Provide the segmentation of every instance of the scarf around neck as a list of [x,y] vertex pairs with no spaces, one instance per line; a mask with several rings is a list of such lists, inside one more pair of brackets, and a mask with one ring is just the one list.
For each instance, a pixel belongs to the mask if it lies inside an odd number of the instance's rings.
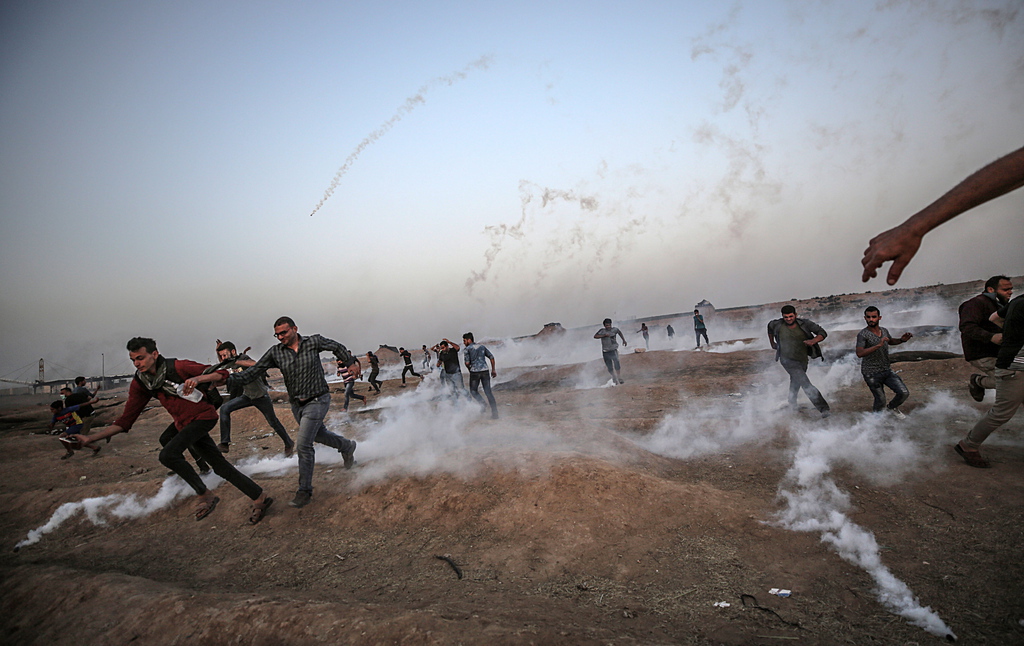
[[156,391],[163,390],[167,395],[178,396],[176,389],[177,385],[167,380],[167,360],[161,355],[157,360],[155,373],[151,374],[136,370],[136,376],[146,389],[152,391]]

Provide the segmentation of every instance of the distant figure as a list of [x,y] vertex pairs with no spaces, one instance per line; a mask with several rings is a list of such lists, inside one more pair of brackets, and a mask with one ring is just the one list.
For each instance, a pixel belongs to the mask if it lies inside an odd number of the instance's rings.
[[348,411],[349,405],[351,399],[358,399],[365,404],[367,400],[366,396],[357,394],[354,390],[355,382],[362,375],[361,363],[357,357],[353,357],[352,363],[347,366],[338,363],[337,376],[341,376],[345,386],[343,411]]
[[674,329],[671,324],[668,324],[666,330],[668,338],[671,339],[673,338],[675,333]]
[[627,343],[621,331],[616,327],[612,327],[612,321],[609,317],[603,320],[603,328],[597,331],[594,336],[595,339],[600,339],[602,347],[602,355],[607,369],[611,376],[614,383],[619,384],[623,384],[620,374],[620,363],[618,353],[618,345],[616,339],[616,335],[621,338],[623,347],[627,347]]
[[[874,398],[873,411],[880,412],[887,408],[897,419],[906,419],[899,407],[909,396],[909,391],[900,377],[891,370],[887,347],[902,344],[914,336],[908,331],[897,339],[892,339],[888,330],[880,325],[881,315],[877,307],[870,306],[865,309],[864,316],[867,326],[858,333],[856,340],[856,354],[861,360],[861,373]],[[887,406],[884,387],[888,387],[896,394]]]
[[465,394],[465,388],[459,360],[459,345],[445,338],[438,344],[439,350],[439,360],[438,364],[441,369],[441,378],[449,387],[454,395],[458,397]]
[[[294,452],[295,444],[277,416],[269,392],[269,387],[264,376],[242,386],[237,396],[231,398],[219,408],[220,428],[220,442],[217,446],[222,453],[229,453],[231,440],[231,413],[250,407],[257,408],[270,426],[283,441],[286,457],[290,458]],[[216,350],[220,363],[214,368],[238,373],[256,363],[246,353],[238,354],[236,347],[231,341],[219,343]]]
[[888,272],[887,283],[894,285],[921,245],[923,236],[933,229],[964,212],[1016,189],[1024,185],[1024,148],[1020,148],[993,162],[971,175],[934,202],[909,218],[903,223],[872,238],[864,252],[862,281],[866,282],[877,275],[876,270],[887,261],[894,261]]
[[75,387],[72,393],[77,394],[85,395],[90,399],[96,397],[100,390],[98,387],[95,391],[89,391],[85,385],[86,379],[84,376],[79,376],[74,379]]
[[423,378],[414,371],[412,363],[411,353],[403,347],[399,347],[399,353],[404,362],[403,369],[401,375],[402,382],[401,386],[405,388],[406,382],[406,374],[409,373],[421,379]]
[[796,408],[797,393],[802,389],[823,418],[829,417],[830,413],[829,405],[818,390],[809,380],[806,374],[809,358],[823,358],[819,343],[827,337],[827,333],[813,321],[797,318],[795,309],[791,304],[781,308],[782,318],[773,320],[768,325],[768,337],[773,349],[776,349],[776,359],[788,373],[790,378],[789,393],[789,405]]
[[423,356],[421,369],[428,373],[432,373],[433,368],[431,359],[431,355],[430,351],[424,343],[422,347]]
[[[51,432],[57,424],[62,424],[65,428],[58,438],[66,452],[60,459],[64,460],[74,456],[74,451],[82,448],[82,443],[73,437],[82,433],[84,422],[79,414],[82,404],[67,405],[64,400],[55,400],[50,406],[52,417],[50,428]],[[94,456],[101,450],[101,446],[92,446]],[[93,403],[99,400],[93,399],[88,402]]]
[[645,349],[649,351],[649,330],[645,323],[642,323],[641,329],[636,332],[641,335],[642,333],[645,344]]
[[380,393],[380,386],[383,384],[377,378],[379,374],[379,358],[371,351],[369,351],[365,354],[370,365],[371,369],[368,379],[368,382],[377,395]]
[[1003,338],[1002,328],[990,320],[991,316],[1010,301],[1013,291],[1012,283],[1008,277],[999,275],[992,277],[986,282],[982,293],[962,303],[959,308],[959,327],[964,358],[983,374],[972,374],[969,379],[968,387],[969,393],[975,401],[982,402],[986,389],[995,389],[997,381],[994,374],[996,360]]
[[211,465],[215,473],[238,489],[253,501],[249,522],[254,525],[261,520],[273,501],[262,488],[230,464],[214,443],[209,433],[217,424],[218,414],[201,383],[212,389],[229,375],[224,369],[203,374],[207,366],[188,360],[166,358],[160,354],[153,338],[135,337],[127,342],[129,357],[137,370],[130,384],[123,413],[113,424],[91,435],[76,435],[77,439],[91,449],[91,443],[129,430],[154,396],[170,415],[173,421],[161,435],[159,459],[162,464],[171,469],[195,491],[198,501],[194,514],[195,520],[201,520],[213,512],[220,500],[207,486],[183,456],[184,451],[191,446]]
[[1002,341],[995,365],[996,395],[994,404],[986,414],[954,448],[971,467],[990,468],[990,462],[980,454],[979,447],[991,433],[1009,421],[1024,402],[1024,295],[1015,298],[993,315],[994,322],[1004,324]]
[[[496,377],[495,358],[487,347],[475,342],[473,333],[467,332],[463,336],[465,352],[464,356],[466,365],[470,375],[470,394],[483,406],[484,402],[478,391],[478,387],[482,387],[490,407],[492,419],[498,419],[497,405],[491,390],[490,379]],[[487,367],[487,359],[490,363],[490,371]]]
[[246,384],[259,378],[270,368],[277,368],[281,371],[288,394],[294,418],[299,425],[296,441],[299,467],[298,489],[289,506],[299,508],[306,506],[312,500],[312,479],[315,462],[314,443],[324,444],[339,451],[342,457],[344,468],[349,469],[355,464],[354,455],[357,442],[327,429],[324,419],[329,409],[331,397],[320,358],[320,352],[331,351],[340,365],[352,364],[352,358],[344,344],[317,334],[304,337],[298,333],[298,328],[290,317],[283,316],[274,321],[274,335],[280,342],[269,348],[255,364],[242,372],[230,375],[228,383]]
[[700,339],[702,335],[706,343],[709,344],[705,323],[702,315],[700,314],[698,309],[694,310],[693,318],[695,334],[696,338],[697,348],[701,347]]

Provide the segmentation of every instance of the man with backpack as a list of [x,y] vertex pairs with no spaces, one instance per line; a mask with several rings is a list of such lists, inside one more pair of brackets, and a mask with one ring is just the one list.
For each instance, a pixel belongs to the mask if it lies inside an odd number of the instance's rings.
[[128,398],[122,415],[111,425],[93,434],[74,436],[88,448],[94,442],[129,430],[154,396],[174,419],[160,437],[162,447],[159,457],[160,462],[181,477],[195,491],[199,501],[194,513],[196,521],[203,519],[215,509],[220,499],[211,492],[182,454],[191,446],[212,468],[215,473],[238,489],[254,502],[249,522],[255,524],[260,521],[273,501],[262,488],[228,462],[208,433],[217,425],[218,413],[210,400],[211,396],[200,384],[210,383],[204,388],[215,391],[212,387],[223,382],[228,375],[224,370],[205,373],[207,366],[189,360],[165,358],[159,352],[153,338],[135,337],[127,343],[129,357],[136,368],[136,373],[129,387]]

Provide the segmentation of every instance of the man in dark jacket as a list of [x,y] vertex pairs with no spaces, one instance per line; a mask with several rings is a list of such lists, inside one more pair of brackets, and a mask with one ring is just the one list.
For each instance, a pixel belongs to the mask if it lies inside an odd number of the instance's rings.
[[768,337],[773,349],[776,349],[776,358],[790,376],[789,405],[795,407],[798,393],[801,388],[824,419],[830,416],[830,408],[818,389],[811,384],[806,374],[809,358],[823,358],[818,344],[827,337],[826,331],[811,320],[797,318],[795,308],[791,305],[786,305],[781,309],[782,318],[771,321],[768,325]]
[[968,385],[970,396],[980,403],[984,398],[985,390],[997,388],[994,373],[996,357],[999,352],[1003,336],[1001,328],[990,320],[991,315],[1009,302],[1013,289],[1009,277],[999,275],[991,278],[985,283],[984,292],[962,303],[959,308],[959,327],[964,355],[964,358],[983,374],[972,374]]
[[953,449],[971,466],[981,468],[990,468],[990,462],[980,454],[979,447],[990,434],[1011,419],[1024,401],[1024,295],[1015,298],[993,315],[992,321],[1004,324],[1002,342],[995,362],[994,377],[996,384],[996,395],[994,404],[986,414]]

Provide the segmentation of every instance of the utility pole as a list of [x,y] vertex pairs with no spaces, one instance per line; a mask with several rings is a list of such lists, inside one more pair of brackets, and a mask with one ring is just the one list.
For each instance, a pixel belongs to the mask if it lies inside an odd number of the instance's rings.
[[[38,382],[40,387],[45,380],[44,369],[44,359],[40,357],[38,367]],[[35,386],[33,389],[33,393],[37,392]]]
[[105,357],[104,353],[101,353],[101,388],[106,389],[105,374]]

